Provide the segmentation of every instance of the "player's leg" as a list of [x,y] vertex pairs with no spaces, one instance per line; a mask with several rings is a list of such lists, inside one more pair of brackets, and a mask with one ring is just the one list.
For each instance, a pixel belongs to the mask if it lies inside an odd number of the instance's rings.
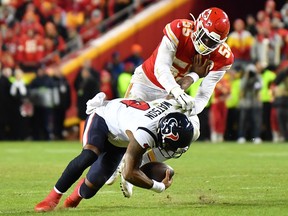
[[85,169],[89,167],[96,159],[97,161],[97,155],[92,151],[87,149],[83,149],[81,153],[71,161],[65,169],[61,176],[58,180],[54,187],[45,199],[39,203],[34,207],[35,211],[40,212],[50,211],[54,209],[56,207],[60,200],[62,196],[72,185],[81,176]]
[[104,151],[99,157],[98,160],[93,163],[86,176],[85,181],[82,180],[76,187],[70,196],[66,199],[64,203],[64,207],[75,207],[79,204],[82,199],[89,199],[93,197],[105,183],[107,180],[117,168],[117,167],[123,156],[127,148],[120,148],[113,145],[107,141],[106,146],[107,147]]
[[[50,211],[54,209],[58,204],[63,193],[64,193],[79,179],[83,172],[97,160],[99,154],[103,151],[106,140],[107,140],[108,128],[103,118],[102,118],[97,115],[91,115],[87,120],[85,127],[83,139],[83,144],[84,146],[82,152],[70,162],[63,172],[61,176],[56,183],[54,187],[46,198],[41,202],[36,205],[34,209],[38,212]],[[91,142],[93,144],[87,144]]]
[[240,110],[239,120],[238,131],[238,137],[237,141],[240,145],[241,144],[246,142],[246,132],[247,122],[249,122],[247,118],[248,115],[249,117],[249,113],[247,108],[245,108],[241,107]]
[[[121,167],[123,163],[123,157],[117,168],[115,171],[106,182],[105,184],[110,185],[111,185],[116,181],[118,177],[121,173]],[[131,92],[131,91],[133,87],[133,83],[130,83],[125,93],[124,97],[127,98],[134,98],[134,97]]]
[[121,173],[121,169],[123,162],[123,157],[120,162],[115,171],[106,182],[105,184],[107,185],[111,185],[116,181],[118,177]]

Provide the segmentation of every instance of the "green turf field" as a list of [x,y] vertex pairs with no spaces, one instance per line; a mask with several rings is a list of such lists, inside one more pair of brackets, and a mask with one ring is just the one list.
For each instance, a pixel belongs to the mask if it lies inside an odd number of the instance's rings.
[[277,216],[288,215],[288,144],[282,144],[264,143],[260,145],[247,144],[241,145],[234,143],[215,144],[203,143],[194,143],[188,152],[178,159],[170,160],[167,163],[175,169],[174,182],[168,190],[160,194],[145,189],[135,188],[133,197],[129,199],[123,197],[119,187],[119,180],[112,186],[104,186],[95,197],[89,200],[83,200],[76,209],[60,209],[63,202],[70,190],[63,197],[56,211],[45,213],[34,213],[34,205],[43,199],[52,188],[69,161],[81,151],[81,145],[77,142],[0,142],[0,215],[78,215],[84,216],[93,215],[141,216],[145,215],[162,216],[182,215],[205,216],[223,215],[232,216],[236,215],[251,216]]

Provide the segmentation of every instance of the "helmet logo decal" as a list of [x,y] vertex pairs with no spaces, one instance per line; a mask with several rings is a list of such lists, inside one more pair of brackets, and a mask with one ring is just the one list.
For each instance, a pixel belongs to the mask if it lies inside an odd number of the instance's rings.
[[176,119],[175,118],[171,118],[169,119],[164,122],[163,123],[163,127],[161,129],[163,137],[166,138],[171,139],[173,141],[177,141],[179,138],[179,134],[177,133],[174,134],[173,131],[173,127],[178,127],[178,123]]
[[206,21],[207,21],[212,11],[211,9],[206,9],[208,10],[205,10],[202,14],[203,19]]

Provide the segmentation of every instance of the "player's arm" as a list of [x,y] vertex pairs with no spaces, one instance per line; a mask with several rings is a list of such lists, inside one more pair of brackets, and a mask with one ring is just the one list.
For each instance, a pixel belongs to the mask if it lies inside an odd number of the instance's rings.
[[202,55],[198,54],[194,56],[192,65],[191,72],[186,75],[181,79],[177,82],[181,87],[183,89],[186,91],[188,88],[200,78],[206,77],[212,65],[212,61],[211,61],[208,59],[203,60],[202,57]]
[[221,79],[224,75],[226,71],[211,71],[203,80],[199,88],[195,97],[195,108],[192,110],[191,115],[196,115],[202,112],[202,111],[208,103],[210,98],[212,95],[216,85]]
[[124,168],[122,174],[125,179],[126,180],[132,184],[139,187],[153,190],[156,192],[161,192],[163,191],[171,185],[172,181],[169,177],[170,173],[168,172],[167,171],[166,176],[161,183],[153,180],[149,178],[140,170],[140,166],[142,162],[142,157],[143,155],[146,151],[146,149],[142,148],[140,144],[138,143],[133,134],[131,131],[127,130],[126,133],[128,136],[130,141],[128,147],[126,151],[125,156]]
[[164,87],[167,92],[170,93],[172,89],[176,87],[180,87],[175,80],[175,79],[171,72],[171,68],[173,63],[173,60],[175,56],[176,50],[177,49],[175,45],[169,40],[167,36],[163,36],[162,40],[159,46],[157,56],[155,61],[154,72],[155,75],[160,84]]
[[195,107],[190,114],[194,115],[199,114],[204,109],[212,95],[216,85],[222,78],[227,70],[229,70],[234,61],[234,56],[229,46],[225,43],[224,43],[214,52],[216,52],[214,58],[210,60],[214,61],[213,62],[213,68],[203,80],[197,92],[195,99]]
[[194,99],[185,93],[183,89],[181,87],[176,81],[174,77],[171,72],[171,68],[176,51],[176,45],[169,40],[167,36],[163,36],[162,40],[159,46],[157,55],[154,68],[154,74],[158,81],[170,95],[171,93],[177,101],[182,107],[184,109],[190,110],[193,108],[194,104]]

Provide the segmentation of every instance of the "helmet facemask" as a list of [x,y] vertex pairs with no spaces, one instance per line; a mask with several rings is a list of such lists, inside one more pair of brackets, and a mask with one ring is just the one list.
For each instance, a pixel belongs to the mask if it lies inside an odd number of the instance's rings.
[[218,48],[227,38],[227,37],[222,40],[220,40],[220,36],[217,33],[213,32],[209,32],[208,29],[204,28],[202,21],[198,20],[197,21],[196,30],[197,31],[193,32],[192,39],[194,46],[197,52],[202,55],[207,55],[209,54]]

